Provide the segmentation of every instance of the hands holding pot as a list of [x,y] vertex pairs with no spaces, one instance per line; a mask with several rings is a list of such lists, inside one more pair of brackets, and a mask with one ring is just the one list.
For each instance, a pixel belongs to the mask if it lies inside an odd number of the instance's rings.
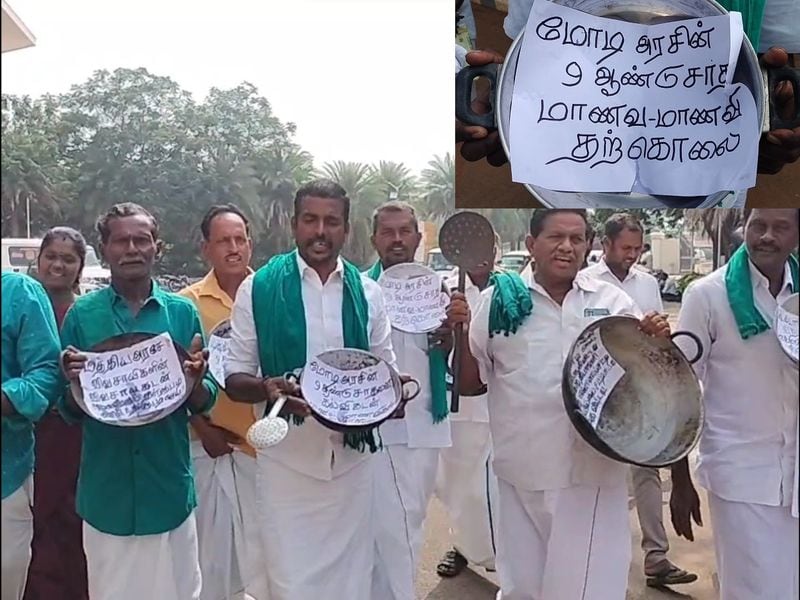
[[[765,174],[776,174],[787,164],[797,161],[800,156],[800,126],[793,129],[774,129],[762,135],[759,149],[758,172]],[[778,111],[782,118],[791,119],[796,110],[796,103],[800,102],[800,98],[795,98],[793,86],[786,80],[777,85],[771,93],[774,97]],[[787,66],[789,58],[787,52],[781,48],[773,47],[760,58],[767,67],[778,68]]]

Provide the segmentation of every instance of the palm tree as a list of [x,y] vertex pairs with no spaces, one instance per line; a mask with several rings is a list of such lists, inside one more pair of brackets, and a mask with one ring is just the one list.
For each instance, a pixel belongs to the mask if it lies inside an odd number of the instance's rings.
[[455,201],[455,165],[452,154],[448,153],[443,157],[436,155],[428,164],[428,168],[424,169],[421,175],[422,205],[425,216],[440,223],[449,216],[456,212]]
[[387,200],[392,199],[397,199],[412,203],[415,201],[417,192],[417,181],[415,176],[411,173],[410,169],[403,164],[390,161],[379,161],[378,166],[374,168],[374,174],[377,184],[381,189]]
[[711,240],[714,253],[713,268],[717,270],[721,265],[720,259],[723,254],[729,259],[734,242],[734,233],[737,228],[743,225],[750,211],[743,209],[716,209],[696,209],[686,210],[685,215],[686,226],[691,229],[701,227],[704,232]]
[[371,233],[371,222],[373,212],[386,198],[382,192],[374,167],[358,162],[335,161],[331,163],[325,163],[318,174],[334,181],[343,187],[347,192],[351,202],[350,225],[350,234],[343,250],[344,256],[359,266],[365,266],[374,259],[375,254],[370,241]]

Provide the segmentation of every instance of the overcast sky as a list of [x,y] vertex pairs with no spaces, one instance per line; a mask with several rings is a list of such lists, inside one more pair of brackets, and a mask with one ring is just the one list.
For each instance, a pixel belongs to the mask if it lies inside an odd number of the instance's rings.
[[36,37],[36,46],[2,55],[2,93],[37,95],[67,91],[71,85],[85,81],[94,70],[144,67],[153,73],[170,77],[201,100],[211,87],[232,87],[245,80],[255,84],[281,120],[297,123],[296,142],[314,155],[316,164],[335,159],[368,162],[396,160],[419,172],[434,155],[453,150],[453,0],[219,0],[8,0],[11,6]]

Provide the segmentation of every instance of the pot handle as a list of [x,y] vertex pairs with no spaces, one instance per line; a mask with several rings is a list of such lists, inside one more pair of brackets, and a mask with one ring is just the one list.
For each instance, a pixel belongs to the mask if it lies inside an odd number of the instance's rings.
[[[490,64],[481,66],[468,66],[460,70],[456,75],[456,118],[466,124],[480,126],[490,130],[496,129],[496,108],[493,101],[497,96],[496,92],[499,69],[501,65]],[[488,113],[478,114],[472,110],[472,83],[474,79],[480,77],[486,77],[490,83],[490,96],[493,100],[491,109]]]
[[[785,66],[777,68],[766,68],[768,83],[769,123],[771,130],[778,129],[793,129],[800,126],[800,69]],[[784,119],[779,116],[774,98],[773,97],[773,92],[778,84],[785,81],[789,82],[793,88],[794,108],[794,115],[788,119]]]
[[[401,393],[403,401],[407,401],[411,400],[417,396],[421,392],[421,387],[419,381],[412,377],[411,379],[401,384]],[[414,384],[415,388],[412,394],[406,395],[405,387],[409,384]]]
[[704,350],[702,343],[700,339],[697,335],[692,332],[688,331],[678,331],[670,334],[670,339],[674,341],[675,337],[684,336],[688,337],[692,339],[696,346],[696,351],[695,355],[691,358],[687,358],[688,362],[693,365],[702,357]]

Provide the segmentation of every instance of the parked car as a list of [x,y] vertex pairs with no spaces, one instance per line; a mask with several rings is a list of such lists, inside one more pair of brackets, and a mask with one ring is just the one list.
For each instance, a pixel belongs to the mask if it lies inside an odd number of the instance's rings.
[[520,272],[527,266],[531,259],[529,252],[526,250],[519,250],[517,251],[510,251],[503,254],[498,263],[501,268],[510,271]]

